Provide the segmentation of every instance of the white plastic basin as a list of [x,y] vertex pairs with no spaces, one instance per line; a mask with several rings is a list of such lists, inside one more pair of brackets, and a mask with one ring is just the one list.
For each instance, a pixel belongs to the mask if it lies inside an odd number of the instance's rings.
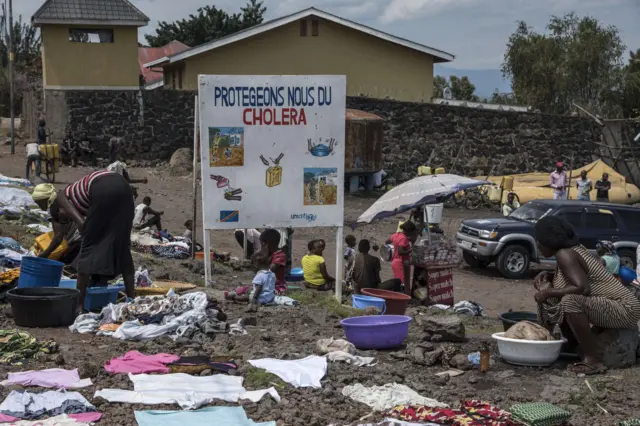
[[500,356],[507,362],[514,365],[531,366],[548,366],[554,363],[558,358],[560,354],[562,345],[566,342],[566,339],[549,341],[539,341],[512,339],[503,337],[505,333],[494,333],[491,337],[497,340]]

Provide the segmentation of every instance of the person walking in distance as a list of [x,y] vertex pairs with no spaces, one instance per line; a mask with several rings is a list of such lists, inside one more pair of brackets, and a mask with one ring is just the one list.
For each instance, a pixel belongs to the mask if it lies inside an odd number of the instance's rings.
[[590,192],[592,191],[593,187],[592,181],[587,177],[587,172],[582,169],[579,180],[577,178],[576,185],[578,193],[577,200],[588,201],[590,200]]
[[35,173],[36,177],[40,177],[40,169],[41,165],[40,160],[40,152],[38,143],[30,143],[26,145],[27,156],[26,171],[26,179],[29,180],[30,178],[30,172],[33,164],[35,164]]
[[609,181],[609,177],[608,173],[603,173],[602,179],[597,181],[595,185],[596,193],[596,201],[603,202],[609,202],[609,192],[611,188],[611,182]]
[[566,186],[567,178],[566,174],[564,170],[564,166],[563,162],[556,162],[556,170],[550,174],[549,183],[550,187],[554,189],[554,200],[564,200],[566,197]]

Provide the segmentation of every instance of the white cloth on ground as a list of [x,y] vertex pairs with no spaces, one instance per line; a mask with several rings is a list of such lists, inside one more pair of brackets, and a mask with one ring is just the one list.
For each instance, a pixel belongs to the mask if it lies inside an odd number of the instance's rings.
[[236,426],[277,426],[275,421],[256,423],[247,417],[243,407],[208,407],[200,410],[187,412],[183,411],[135,411],[135,415],[138,426],[208,426],[213,425]]
[[326,375],[327,369],[327,358],[319,356],[309,356],[305,358],[297,360],[281,360],[269,358],[254,360],[249,360],[250,364],[257,368],[261,368],[279,377],[286,382],[297,388],[300,387],[306,387],[321,388],[320,380]]
[[328,338],[328,339],[319,339],[316,346],[318,351],[322,356],[330,352],[340,351],[341,352],[346,352],[355,356],[356,350],[355,346],[351,343],[343,339]]
[[3,386],[19,385],[26,386],[38,386],[47,388],[66,389],[77,389],[87,387],[93,385],[91,379],[80,379],[77,368],[73,370],[55,369],[48,369],[37,371],[29,371],[13,373],[8,373],[8,379],[0,383]]
[[12,391],[0,405],[0,412],[15,417],[22,418],[26,418],[35,413],[40,413],[38,412],[60,414],[55,412],[72,401],[81,405],[88,411],[95,411],[95,407],[88,402],[79,392],[72,392],[48,391],[41,393],[32,393],[28,392]]
[[276,295],[274,298],[273,303],[274,305],[283,306],[296,306],[300,304],[300,302],[296,300],[286,296],[280,296]]
[[50,417],[50,418],[32,421],[26,420],[21,420],[13,422],[7,423],[2,423],[3,425],[16,426],[88,426],[92,424],[90,423],[79,422],[71,418],[66,415],[59,415],[61,416]]
[[101,397],[110,402],[116,402],[138,404],[177,404],[184,409],[196,409],[217,399],[229,402],[236,402],[241,399],[248,399],[256,403],[265,395],[269,393],[276,401],[280,402],[280,396],[274,388],[256,391],[247,392],[242,385],[243,378],[239,376],[229,376],[221,374],[205,377],[192,376],[187,374],[177,373],[179,374],[153,375],[141,374],[137,375],[129,374],[130,379],[134,385],[134,391],[118,389],[105,389],[97,391],[94,397]]
[[445,408],[447,405],[433,399],[422,396],[412,389],[404,385],[396,383],[379,386],[366,387],[359,383],[343,387],[342,394],[354,400],[365,404],[377,411],[387,411],[398,405],[406,404],[413,405],[422,405],[430,407],[436,407]]
[[74,323],[69,328],[71,332],[76,332],[82,334],[95,333],[99,329],[100,323],[101,314],[89,313],[87,314],[79,315],[76,319]]
[[26,207],[31,205],[35,205],[30,193],[22,189],[17,188],[5,187],[0,187],[0,205],[10,206],[17,207]]
[[28,227],[26,228],[32,229],[38,232],[45,233],[52,232],[53,228],[50,226],[45,225],[41,224],[29,224],[25,226]]
[[364,357],[353,355],[349,353],[340,351],[334,351],[325,355],[327,359],[332,362],[336,362],[340,361],[357,366],[374,366],[376,363],[374,357]]

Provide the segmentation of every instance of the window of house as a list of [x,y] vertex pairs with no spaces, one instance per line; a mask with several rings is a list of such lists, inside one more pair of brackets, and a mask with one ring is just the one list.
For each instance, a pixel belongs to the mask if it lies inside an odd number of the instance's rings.
[[318,36],[319,34],[319,21],[315,19],[311,21],[312,25],[312,36]]
[[301,20],[300,23],[300,36],[305,37],[307,36],[307,21],[305,20]]
[[89,29],[69,28],[69,41],[73,42],[84,43],[94,43],[98,44],[103,43],[114,43],[114,38],[113,29]]

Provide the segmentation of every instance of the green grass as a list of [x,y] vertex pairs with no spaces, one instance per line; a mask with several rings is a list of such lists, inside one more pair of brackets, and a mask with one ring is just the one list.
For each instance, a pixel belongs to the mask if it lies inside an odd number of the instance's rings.
[[339,303],[331,292],[323,293],[311,290],[310,291],[300,290],[302,291],[291,292],[288,296],[304,305],[322,307],[342,318],[366,315],[365,311],[353,308]]
[[249,389],[265,389],[273,386],[274,387],[279,390],[284,389],[286,383],[277,376],[268,372],[263,369],[250,366],[245,376],[244,386]]

